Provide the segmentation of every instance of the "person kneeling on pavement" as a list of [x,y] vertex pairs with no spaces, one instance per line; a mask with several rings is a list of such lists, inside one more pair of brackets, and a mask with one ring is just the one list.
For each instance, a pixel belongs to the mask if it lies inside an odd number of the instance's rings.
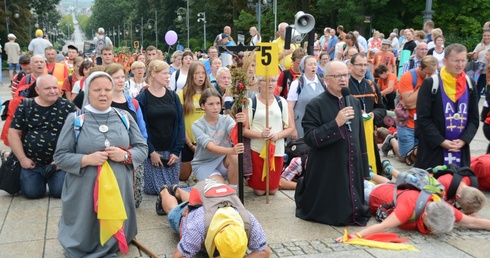
[[[193,257],[202,250],[206,251],[209,257],[216,257],[218,252],[221,258],[234,257],[270,257],[270,249],[267,244],[265,234],[257,219],[243,206],[238,198],[234,189],[213,179],[205,179],[197,183],[189,193],[178,187],[163,187],[160,193],[162,209],[168,214],[168,221],[174,231],[179,234],[180,240],[172,257]],[[250,253],[245,255],[248,246]]]
[[68,114],[75,111],[75,105],[59,96],[59,91],[57,79],[51,75],[43,75],[36,79],[36,83],[35,90],[38,96],[32,99],[27,98],[18,106],[8,132],[8,138],[12,151],[19,161],[21,166],[20,175],[20,179],[21,193],[27,198],[31,199],[42,198],[46,192],[46,183],[49,187],[49,194],[56,198],[60,198],[65,175],[65,171],[59,170],[53,160],[53,157],[58,139],[65,120]]

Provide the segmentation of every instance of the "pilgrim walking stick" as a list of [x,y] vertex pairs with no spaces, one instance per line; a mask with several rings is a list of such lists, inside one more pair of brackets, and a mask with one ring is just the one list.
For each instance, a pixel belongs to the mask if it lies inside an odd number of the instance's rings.
[[135,246],[151,257],[154,258],[159,258],[159,256],[147,247],[140,243],[138,240],[134,239],[133,238],[132,242]]
[[[265,167],[266,169],[266,204],[270,203],[269,202],[269,190],[270,192],[269,185],[269,172],[270,167],[269,160],[269,151],[270,139],[266,139],[265,147],[266,149]],[[268,77],[269,71],[269,67],[266,67],[266,87],[265,98],[266,118],[266,128],[269,128],[269,75]]]
[[[238,154],[238,175],[239,179],[238,186],[239,194],[239,198],[241,201],[243,205],[244,203],[244,181],[243,160],[243,153],[239,153],[241,154]],[[238,143],[243,143],[243,124],[242,122],[238,122]],[[242,112],[242,108],[242,104],[238,110],[238,112]]]

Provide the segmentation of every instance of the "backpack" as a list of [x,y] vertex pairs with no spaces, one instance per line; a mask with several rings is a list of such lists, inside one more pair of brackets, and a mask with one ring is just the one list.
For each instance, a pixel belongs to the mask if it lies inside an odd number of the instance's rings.
[[446,169],[436,171],[433,175],[436,179],[442,176],[450,173],[453,177],[450,184],[449,188],[446,193],[446,199],[449,200],[455,197],[458,188],[461,181],[462,181],[463,177],[468,176],[470,180],[472,187],[478,188],[478,180],[475,174],[471,168],[467,167],[462,167],[460,168],[453,164],[451,164],[446,166]]
[[[255,94],[251,99],[252,103],[252,117],[251,121],[253,121],[255,114],[257,106],[257,98]],[[278,104],[282,114],[283,109],[282,105],[282,101],[281,101],[280,97],[274,94],[275,99]]]
[[[437,92],[439,87],[439,74],[433,74],[431,77],[433,80],[432,90],[431,91],[434,96]],[[466,79],[467,85],[471,92],[473,90],[473,86],[471,82],[471,80],[468,75],[464,75],[466,76]]]
[[102,36],[97,36],[97,41],[95,43],[96,48],[96,52],[99,56],[100,55],[103,48],[105,47],[106,43],[106,37],[104,36],[100,37]]
[[288,157],[287,160],[284,160],[283,171],[288,167],[291,162],[293,158],[300,157],[301,159],[302,171],[305,171],[306,166],[306,162],[310,148],[310,147],[305,143],[304,138],[300,138],[296,140],[292,140],[288,142],[285,148],[285,153]]
[[241,202],[236,193],[235,189],[227,185],[221,183],[213,179],[207,179],[197,182],[196,184],[191,190],[189,195],[188,212],[203,206],[204,210],[204,218],[205,232],[207,233],[212,219],[217,209],[225,207],[233,207],[237,210],[244,223],[245,230],[248,237],[250,237],[251,223],[250,215]]
[[415,60],[412,58],[410,58],[409,61],[409,69],[413,69],[415,65]]
[[370,85],[372,92],[373,93],[359,94],[352,94],[355,98],[359,99],[360,98],[370,97],[374,99],[374,103],[377,104],[379,102],[377,93],[376,88],[374,84],[371,80],[365,79],[368,84]]
[[177,83],[180,73],[180,69],[179,69],[175,71],[176,75],[175,76],[175,92],[177,92]]
[[280,94],[283,97],[288,97],[285,95],[288,90],[290,85],[293,80],[294,75],[290,72],[289,68],[288,70],[284,70],[283,73],[282,90]]
[[376,219],[380,221],[384,220],[393,210],[396,205],[397,197],[407,191],[404,191],[397,195],[397,189],[416,190],[421,191],[416,201],[415,210],[409,221],[410,222],[416,222],[424,210],[427,203],[433,194],[435,194],[442,198],[444,190],[444,186],[433,177],[425,170],[417,168],[413,168],[409,170],[400,173],[397,178],[394,189],[394,195],[393,202],[386,204],[382,204],[378,209],[376,213]]
[[[298,96],[299,96],[302,90],[304,83],[304,78],[305,77],[302,76],[298,77],[298,85],[297,92]],[[321,85],[324,90],[325,92],[326,90],[326,86],[323,79],[321,78],[319,74],[316,74],[317,77]]]
[[[73,124],[73,129],[75,133],[75,143],[79,142],[77,141],[84,123],[85,113],[85,108],[81,109],[73,113],[75,114]],[[127,114],[124,114],[121,110],[117,108],[113,108],[118,115],[128,131],[128,135],[130,131],[130,120]]]
[[7,101],[3,102],[2,106],[4,106],[1,116],[1,120],[4,121],[7,119],[8,115],[8,109],[9,111],[8,107],[10,103],[10,100],[5,100]]

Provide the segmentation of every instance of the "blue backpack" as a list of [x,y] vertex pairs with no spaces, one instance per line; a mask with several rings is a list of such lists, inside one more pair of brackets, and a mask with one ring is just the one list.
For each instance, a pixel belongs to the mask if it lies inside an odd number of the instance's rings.
[[[75,143],[79,142],[77,141],[84,123],[85,113],[85,108],[82,109],[77,111],[76,110],[73,123],[74,127],[73,127],[75,134]],[[130,120],[127,114],[123,113],[122,110],[121,110],[117,108],[113,108],[113,109],[118,115],[128,131],[128,135],[130,131]]]

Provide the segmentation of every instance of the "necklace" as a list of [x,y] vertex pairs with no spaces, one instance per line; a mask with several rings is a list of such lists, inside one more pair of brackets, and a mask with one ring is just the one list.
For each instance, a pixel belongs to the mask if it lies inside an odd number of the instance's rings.
[[107,118],[105,124],[100,125],[100,124],[93,114],[90,112],[91,115],[99,126],[99,132],[103,133],[105,139],[104,144],[106,148],[109,147],[110,147],[110,143],[108,139],[106,134],[109,130],[109,127],[107,125],[110,114],[110,112],[107,113]]

